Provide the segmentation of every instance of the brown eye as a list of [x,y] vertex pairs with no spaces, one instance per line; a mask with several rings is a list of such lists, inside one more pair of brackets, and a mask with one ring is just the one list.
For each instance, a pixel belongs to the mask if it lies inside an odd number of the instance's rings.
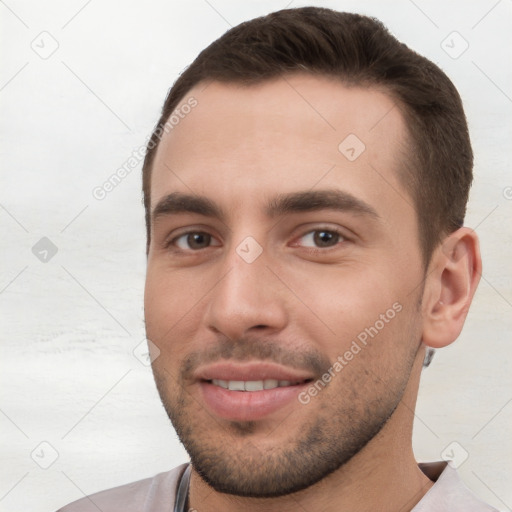
[[206,232],[190,231],[182,234],[169,241],[166,245],[166,248],[171,249],[175,246],[178,251],[186,252],[197,251],[208,248],[210,246],[217,246],[221,244],[217,243],[211,243],[216,240],[213,236]]
[[323,248],[327,248],[336,246],[340,241],[344,241],[345,239],[342,234],[334,230],[320,229],[316,229],[318,230],[313,230],[307,233],[300,238],[307,242],[302,244],[306,247]]
[[316,231],[314,237],[314,243],[321,247],[336,245],[338,243],[339,235],[335,233],[327,231]]

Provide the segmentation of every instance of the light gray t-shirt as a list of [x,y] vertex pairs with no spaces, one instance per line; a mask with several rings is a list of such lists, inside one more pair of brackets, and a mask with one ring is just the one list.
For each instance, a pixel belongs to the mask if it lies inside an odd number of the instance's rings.
[[[170,471],[158,474],[156,476],[89,495],[62,508],[58,512],[115,512],[172,512],[174,505],[178,484],[187,464],[183,464]],[[486,504],[473,495],[461,480],[455,468],[448,463],[441,461],[429,463],[418,463],[420,469],[435,483],[424,496],[411,512],[500,512]]]

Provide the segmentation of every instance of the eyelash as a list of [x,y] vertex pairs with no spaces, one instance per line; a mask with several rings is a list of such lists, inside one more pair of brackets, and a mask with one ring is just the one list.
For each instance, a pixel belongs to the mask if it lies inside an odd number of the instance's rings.
[[[319,227],[314,229],[307,231],[300,236],[299,239],[303,239],[306,235],[317,232],[326,232],[338,237],[341,238],[335,246],[325,247],[304,247],[307,251],[312,253],[325,252],[332,250],[336,250],[341,242],[345,242],[350,240],[342,231],[334,228]],[[193,234],[209,235],[213,238],[214,237],[207,232],[198,230],[191,230],[182,233],[179,235],[173,238],[164,244],[164,249],[169,249],[174,245],[176,241],[183,237]],[[203,249],[187,249],[173,248],[172,250],[177,253],[199,253]],[[209,246],[205,248],[212,247]]]

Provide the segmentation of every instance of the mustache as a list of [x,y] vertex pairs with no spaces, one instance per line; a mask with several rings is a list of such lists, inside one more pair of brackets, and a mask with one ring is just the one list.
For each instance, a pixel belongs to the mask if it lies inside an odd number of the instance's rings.
[[320,376],[330,368],[331,362],[324,354],[314,349],[304,349],[290,348],[274,339],[257,338],[257,339],[245,337],[234,340],[226,338],[220,338],[216,344],[204,350],[192,352],[185,357],[181,367],[180,374],[181,380],[189,380],[198,367],[205,364],[210,364],[220,361],[229,361],[244,362],[255,360],[274,363],[300,370],[305,370],[312,373],[316,376]]

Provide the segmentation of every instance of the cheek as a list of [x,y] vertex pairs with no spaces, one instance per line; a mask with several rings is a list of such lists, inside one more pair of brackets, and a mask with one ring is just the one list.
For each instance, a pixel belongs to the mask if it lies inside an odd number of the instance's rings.
[[178,288],[173,285],[171,281],[162,279],[161,276],[148,270],[144,296],[144,311],[146,336],[158,349],[158,356],[152,361],[152,366],[155,377],[160,379],[160,391],[168,394],[170,389],[174,389],[179,375],[178,367],[185,353],[186,343],[179,341],[187,339],[183,334],[183,326],[180,320],[186,318],[186,307],[183,300],[179,301],[179,294],[175,292]]
[[177,272],[163,271],[154,267],[148,266],[144,295],[144,312],[148,337],[154,336],[155,342],[165,339],[175,331],[180,329],[180,319],[184,319],[193,306],[192,297],[193,293],[190,293],[190,279],[186,283],[184,279],[181,279]]
[[[338,322],[338,339],[327,348],[335,377],[330,392],[333,401],[352,401],[364,408],[371,401],[376,404],[384,397],[398,396],[409,378],[411,365],[420,341],[420,333],[416,327],[417,313],[401,303],[396,302],[388,309],[383,304],[373,308],[370,314],[359,315],[354,312]],[[335,398],[341,393],[342,398]]]
[[159,331],[162,323],[166,322],[166,315],[162,315],[162,312],[166,303],[169,299],[165,284],[160,278],[159,280],[156,273],[148,268],[145,285],[144,296],[144,315],[149,338]]
[[411,340],[410,327],[411,315],[416,314],[413,310],[413,297],[400,288],[401,279],[388,272],[371,271],[371,267],[361,264],[355,264],[347,268],[328,271],[324,269],[304,280],[300,295],[302,302],[310,307],[310,311],[300,317],[301,328],[308,333],[311,340],[316,341],[317,349],[325,353],[332,362],[347,353],[348,358],[361,360],[385,358],[390,362],[394,357],[407,351]]
[[196,338],[197,332],[200,328],[208,298],[208,291],[214,286],[209,283],[208,276],[200,276],[196,270],[190,269],[173,269],[163,268],[157,264],[150,264],[147,271],[144,298],[144,310],[146,333],[147,338],[156,344],[161,352],[160,363],[165,361],[165,365],[175,367],[179,362],[190,350],[192,340]]
[[378,319],[380,314],[391,308],[395,302],[400,301],[401,294],[388,274],[376,272],[368,265],[356,263],[339,268],[320,268],[303,280],[301,286],[297,282],[297,294],[305,304],[310,306],[327,325],[332,326],[335,331],[343,326],[364,329],[369,323],[373,324]]

